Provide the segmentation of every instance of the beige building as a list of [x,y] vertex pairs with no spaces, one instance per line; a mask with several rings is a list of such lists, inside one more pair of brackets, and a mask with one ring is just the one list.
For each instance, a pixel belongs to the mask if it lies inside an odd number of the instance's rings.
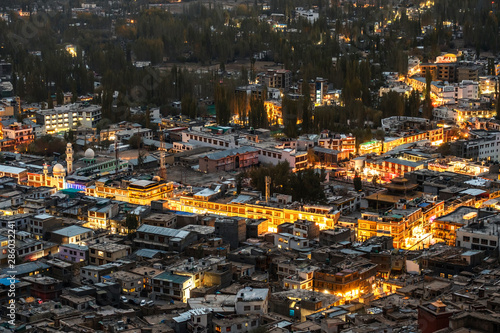
[[89,263],[92,265],[101,265],[113,262],[123,257],[127,256],[131,254],[131,247],[127,245],[114,243],[108,243],[97,243],[89,246]]

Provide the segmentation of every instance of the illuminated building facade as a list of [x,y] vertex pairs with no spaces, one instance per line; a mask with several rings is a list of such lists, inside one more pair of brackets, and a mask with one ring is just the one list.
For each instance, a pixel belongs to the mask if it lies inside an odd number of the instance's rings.
[[425,163],[421,161],[416,162],[403,159],[395,158],[389,158],[382,160],[365,160],[365,168],[371,171],[379,174],[382,178],[387,179],[391,179],[395,177],[399,177],[404,176],[405,173],[410,172],[417,170],[424,169]]
[[17,149],[20,145],[27,145],[34,141],[34,134],[32,126],[19,123],[17,122],[6,127],[3,127],[1,131],[2,135],[2,140],[0,140],[0,150],[4,151],[13,150]]
[[377,265],[367,260],[361,260],[338,271],[331,269],[323,269],[314,272],[313,282],[314,290],[315,291],[334,294],[344,299],[344,301],[352,300],[358,298],[362,293],[371,291],[372,284],[375,280],[375,277],[377,273]]
[[165,296],[172,299],[186,303],[190,296],[190,291],[194,288],[192,278],[188,276],[185,276],[176,274],[172,274],[166,271],[162,273],[151,278],[152,287],[154,299],[159,299]]
[[431,230],[433,238],[437,241],[441,241],[451,246],[455,246],[456,242],[456,236],[457,230],[467,225],[471,222],[478,218],[478,210],[474,207],[463,206],[458,208],[452,212],[437,218],[432,222]]
[[356,153],[356,138],[350,134],[338,134],[328,133],[328,131],[323,131],[319,140],[318,141],[318,147],[341,151],[342,152],[352,153],[352,154]]
[[377,140],[373,140],[368,142],[362,143],[360,144],[358,149],[359,155],[372,154],[379,154],[382,152],[383,148],[383,144],[381,141]]
[[362,217],[358,219],[358,240],[364,241],[372,237],[381,236],[389,236],[393,238],[393,244],[394,248],[406,248],[407,244],[407,240],[413,236],[413,229],[417,227],[422,227],[423,223],[423,216],[421,208],[407,208],[405,209],[393,209],[382,214],[374,213],[362,213]]
[[36,113],[36,123],[44,127],[46,134],[51,134],[68,131],[68,130],[77,128],[79,125],[88,128],[95,128],[97,124],[101,119],[101,107],[96,105],[72,104],[61,106],[59,106],[52,109],[45,110],[41,110]]
[[65,168],[60,164],[56,164],[52,169],[52,174],[49,174],[48,169],[48,165],[44,165],[43,174],[33,173],[28,173],[28,178],[27,185],[35,187],[39,187],[43,186],[50,187],[54,187],[60,190],[66,188],[66,181],[65,183],[66,172]]
[[150,205],[151,201],[169,198],[172,194],[173,190],[173,184],[154,181],[142,180],[136,181],[129,184],[124,184],[116,185],[106,179],[96,181],[95,185],[87,187],[85,190],[86,195],[101,198],[111,198],[117,200],[142,205]]
[[331,228],[336,224],[340,215],[338,212],[332,214],[328,212],[323,213],[294,210],[290,209],[251,204],[226,203],[202,200],[191,197],[180,197],[169,200],[169,206],[174,210],[202,214],[206,213],[211,214],[242,217],[256,219],[268,219],[268,224],[269,232],[277,232],[277,226],[286,222],[293,222],[304,219],[315,223],[319,225],[320,229]]

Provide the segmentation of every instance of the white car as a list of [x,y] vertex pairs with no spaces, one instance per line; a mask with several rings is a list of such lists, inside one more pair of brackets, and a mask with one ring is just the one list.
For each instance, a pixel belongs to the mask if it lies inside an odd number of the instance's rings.
[[121,300],[123,303],[127,303],[128,301],[128,300],[125,296],[121,296]]
[[140,305],[141,307],[146,305],[146,300],[142,300],[140,303]]

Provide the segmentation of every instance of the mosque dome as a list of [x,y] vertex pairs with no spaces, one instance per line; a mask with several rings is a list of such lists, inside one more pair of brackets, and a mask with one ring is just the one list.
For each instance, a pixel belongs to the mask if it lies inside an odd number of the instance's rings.
[[71,143],[67,143],[67,147],[70,148],[72,147],[72,144]]
[[94,159],[95,154],[93,150],[90,148],[88,148],[85,152],[85,158],[88,159]]
[[65,169],[62,165],[58,163],[59,164],[56,164],[53,168],[53,173],[65,173]]

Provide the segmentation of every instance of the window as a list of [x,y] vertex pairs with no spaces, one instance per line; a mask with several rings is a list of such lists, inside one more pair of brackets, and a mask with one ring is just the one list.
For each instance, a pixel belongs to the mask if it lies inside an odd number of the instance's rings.
[[244,311],[250,311],[251,309],[251,307],[249,306],[244,306]]
[[256,311],[260,311],[261,310],[261,306],[260,305],[256,305],[255,307],[254,305],[254,310]]
[[492,241],[491,239],[490,244],[490,246],[496,246],[497,244],[497,242],[496,241]]
[[464,236],[463,239],[464,242],[470,242],[470,237],[468,236]]
[[479,239],[477,238],[473,238],[472,241],[473,243],[478,244],[479,243]]
[[231,332],[231,327],[229,326],[227,327],[226,328],[226,332]]

